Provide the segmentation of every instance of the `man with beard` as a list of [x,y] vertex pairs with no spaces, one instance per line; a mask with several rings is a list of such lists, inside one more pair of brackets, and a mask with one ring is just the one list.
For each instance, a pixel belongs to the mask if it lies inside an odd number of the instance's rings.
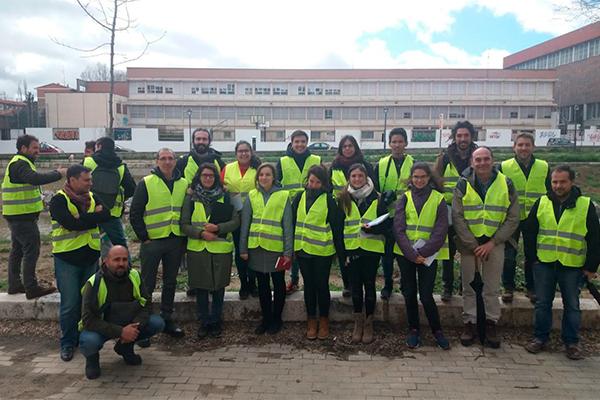
[[82,289],[83,304],[81,321],[79,325],[81,331],[79,340],[81,353],[86,357],[85,375],[89,379],[97,379],[100,375],[99,352],[105,342],[111,339],[117,339],[114,350],[117,354],[121,355],[127,365],[140,365],[142,361],[141,357],[134,353],[134,342],[146,340],[164,329],[164,322],[160,316],[151,314],[152,304],[152,295],[146,291],[138,271],[130,268],[129,261],[129,254],[127,248],[117,245],[110,249],[99,271],[91,276]]
[[67,179],[63,189],[59,190],[52,199],[50,205],[50,213],[52,221],[52,249],[56,280],[60,295],[60,310],[59,317],[61,332],[60,347],[60,356],[63,361],[68,362],[73,358],[74,349],[77,345],[78,339],[77,323],[81,316],[81,295],[80,291],[87,279],[95,273],[98,268],[98,261],[100,254],[100,236],[98,225],[109,220],[110,214],[108,208],[104,208],[99,197],[91,194],[92,178],[90,169],[78,164],[70,167],[67,171]]
[[180,157],[177,161],[176,167],[185,179],[190,183],[194,177],[200,165],[205,162],[214,163],[220,173],[220,171],[225,165],[221,158],[221,153],[210,147],[212,139],[210,132],[204,128],[197,128],[192,133],[193,149],[188,154]]
[[[468,121],[459,121],[452,129],[450,138],[452,141],[448,148],[437,157],[434,168],[435,172],[444,179],[444,195],[446,202],[449,207],[452,205],[453,193],[455,187],[463,171],[469,167],[473,152],[478,146],[474,143],[476,132],[472,124]],[[443,292],[441,297],[442,301],[447,302],[451,300],[453,294],[454,280],[454,258],[456,253],[455,232],[452,221],[449,221],[448,234],[449,248],[450,252],[449,259],[443,261],[442,279],[443,283]],[[451,215],[451,210],[449,209],[449,215]]]

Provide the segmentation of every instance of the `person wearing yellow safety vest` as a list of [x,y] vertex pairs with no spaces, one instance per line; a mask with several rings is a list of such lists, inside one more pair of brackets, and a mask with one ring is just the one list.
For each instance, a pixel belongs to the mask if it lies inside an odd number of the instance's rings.
[[141,274],[150,294],[154,291],[159,266],[162,261],[162,273],[161,316],[165,321],[165,333],[176,338],[184,336],[184,331],[176,325],[172,318],[177,277],[182,256],[185,251],[185,238],[179,227],[180,214],[188,184],[176,168],[175,154],[172,149],[164,148],[158,151],[156,157],[156,167],[138,183],[132,201],[130,211],[130,223],[136,235],[141,242],[140,251]]
[[504,261],[504,250],[505,242],[510,239],[519,222],[519,206],[517,193],[511,180],[494,168],[492,150],[486,147],[479,147],[472,154],[471,168],[464,171],[453,192],[452,217],[457,237],[457,247],[461,254],[461,266],[463,297],[463,314],[464,330],[460,338],[462,345],[467,346],[473,344],[476,337],[475,326],[477,319],[477,305],[475,292],[470,283],[474,280],[476,269],[480,272],[483,283],[482,295],[485,309],[485,329],[486,345],[497,349],[500,345],[500,340],[497,334],[496,325],[501,313],[499,298],[502,272]]
[[199,166],[203,163],[207,162],[214,163],[218,170],[220,171],[225,165],[221,158],[221,153],[218,151],[210,147],[212,139],[212,135],[208,129],[204,128],[198,128],[193,131],[191,140],[193,148],[189,153],[182,156],[177,160],[176,168],[177,168],[185,179],[190,183],[196,174]]
[[552,324],[552,307],[557,284],[560,289],[563,307],[561,338],[564,344],[567,358],[577,360],[585,357],[578,344],[581,315],[579,300],[581,288],[586,280],[596,279],[600,259],[600,252],[598,248],[600,241],[600,226],[595,206],[589,197],[583,196],[580,190],[575,184],[575,171],[565,164],[552,169],[551,182],[552,190],[534,202],[524,226],[524,240],[526,257],[534,261],[533,269],[536,297],[534,321],[534,339],[524,347],[528,352],[538,353],[544,349],[548,341]]
[[[299,194],[303,192],[309,170],[312,166],[321,164],[321,157],[316,155],[311,154],[310,150],[307,148],[309,139],[308,134],[302,130],[295,130],[291,135],[290,143],[287,145],[286,155],[280,158],[276,164],[277,178],[281,184],[283,189],[289,191],[291,201]],[[290,294],[298,290],[299,278],[299,267],[298,262],[294,259],[291,270],[291,279],[286,288],[286,294]]]
[[[241,257],[248,260],[249,266],[255,272],[258,279],[258,291],[262,316],[262,320],[255,330],[256,335],[266,333],[275,334],[281,330],[283,323],[281,318],[285,303],[285,269],[276,270],[277,261],[280,257],[290,264],[293,253],[293,244],[294,229],[292,223],[292,212],[288,192],[283,190],[280,185],[275,179],[276,173],[274,165],[264,163],[257,168],[256,188],[251,191],[243,206],[241,219],[240,240],[240,247]],[[273,296],[271,292],[270,279],[273,281]]]
[[[188,237],[187,246],[188,287],[196,293],[197,313],[199,327],[197,334],[198,338],[202,339],[209,335],[213,337],[220,337],[222,330],[221,323],[225,289],[230,283],[232,264],[232,255],[234,248],[232,232],[239,228],[239,214],[231,202],[229,194],[225,192],[219,178],[218,171],[213,163],[202,163],[199,168],[185,197],[180,221],[182,233]],[[211,307],[209,312],[209,294],[212,298]]]
[[[307,339],[312,340],[318,338],[322,340],[329,338],[329,309],[330,305],[329,276],[333,255],[344,251],[343,236],[344,215],[337,205],[331,194],[327,173],[323,166],[312,166],[308,172],[306,187],[304,192],[293,200],[292,207],[295,228],[294,237],[294,251],[299,263],[304,283],[304,298],[307,314]],[[317,322],[317,307],[319,311],[319,322]]]
[[391,226],[389,218],[380,224],[369,228],[368,224],[380,216],[388,213],[388,206],[379,202],[379,195],[374,188],[374,184],[363,164],[356,163],[348,168],[349,182],[338,195],[337,200],[340,208],[345,215],[344,226],[344,251],[339,259],[343,260],[340,269],[347,269],[352,290],[352,298],[354,317],[354,326],[352,336],[352,343],[360,343],[369,344],[374,340],[373,327],[373,318],[376,302],[376,294],[375,281],[380,258],[384,251],[385,239],[385,233],[389,232]]
[[101,252],[104,256],[111,245],[121,245],[127,247],[127,242],[121,219],[125,201],[133,196],[136,184],[127,166],[115,152],[115,143],[113,139],[105,136],[98,139],[95,143],[95,152],[90,156],[84,158],[83,165],[92,170],[93,182],[92,192],[103,200],[110,208],[111,218],[100,225],[101,233],[107,236],[103,238]]
[[[221,180],[225,188],[231,197],[232,202],[238,211],[241,211],[243,205],[250,191],[255,189],[256,175],[256,170],[261,163],[260,159],[255,155],[249,142],[241,140],[235,146],[236,161],[228,164],[221,170]],[[233,237],[235,248],[235,263],[240,281],[239,297],[243,300],[248,298],[250,294],[254,297],[258,297],[256,281],[256,277],[253,270],[249,269],[247,261],[240,258],[240,230],[238,229],[233,232]]]
[[63,361],[71,361],[78,339],[77,323],[81,315],[81,288],[90,276],[94,274],[98,268],[98,260],[100,256],[100,234],[98,225],[110,219],[110,211],[104,207],[99,197],[91,193],[92,180],[91,171],[82,165],[72,165],[67,171],[67,179],[63,188],[56,193],[51,200],[49,209],[52,223],[52,249],[57,286],[60,293],[60,300],[59,319],[61,331],[60,346],[60,356]]
[[427,163],[416,163],[411,167],[409,189],[398,202],[394,219],[394,232],[397,244],[395,251],[401,275],[401,288],[404,297],[409,330],[406,341],[408,348],[418,348],[421,344],[420,333],[419,310],[417,299],[417,294],[422,304],[435,340],[439,347],[445,350],[450,348],[449,342],[443,334],[438,311],[433,295],[437,269],[437,261],[449,258],[447,235],[448,223],[447,208],[443,195],[443,185],[440,179],[433,174]]
[[[475,142],[477,133],[472,124],[468,121],[458,121],[452,129],[450,137],[451,143],[448,148],[438,155],[434,165],[434,172],[444,180],[444,195],[448,207],[452,206],[453,191],[463,171],[467,169],[470,165],[472,153],[477,147]],[[442,273],[443,291],[440,299],[446,303],[452,299],[454,287],[454,260],[456,252],[456,245],[455,243],[456,233],[451,219],[448,231],[449,249],[449,259],[443,261]],[[459,288],[459,295],[462,289]],[[451,214],[451,209],[447,211]]]
[[[393,217],[397,201],[402,195],[407,188],[407,184],[410,178],[410,171],[414,162],[413,157],[405,153],[405,149],[408,144],[408,138],[407,133],[404,128],[393,128],[389,133],[389,146],[392,153],[385,157],[381,158],[375,166],[374,181],[376,190],[381,193],[381,200],[390,205],[390,216]],[[395,241],[392,234],[387,236],[386,241],[385,253],[382,258],[382,266],[384,278],[384,286],[381,291],[381,299],[388,300],[391,296],[393,292],[393,283],[394,249]]]
[[44,287],[38,284],[35,271],[40,249],[40,235],[38,225],[39,214],[44,208],[39,186],[57,181],[66,175],[66,168],[62,168],[46,173],[37,172],[35,162],[39,154],[39,140],[33,135],[23,135],[18,137],[16,142],[17,154],[12,157],[7,166],[2,183],[2,214],[8,224],[11,234],[11,248],[8,260],[8,286],[7,291],[9,295],[25,293],[28,300],[53,293],[57,289],[53,287]]
[[[513,181],[518,194],[520,206],[520,222],[519,227],[514,233],[511,240],[505,248],[505,255],[502,279],[504,290],[502,297],[503,302],[508,303],[512,302],[515,288],[515,279],[516,261],[519,237],[522,231],[522,226],[526,219],[531,208],[537,199],[546,193],[551,191],[550,178],[550,170],[547,162],[534,157],[533,152],[535,147],[534,136],[529,133],[519,133],[515,139],[513,147],[516,157],[503,161],[500,165],[499,170]],[[532,303],[535,303],[535,296],[532,266],[534,260],[525,259],[524,265],[526,293]]]
[[[348,170],[350,166],[358,163],[364,166],[367,171],[367,175],[373,180],[373,167],[369,162],[365,160],[356,139],[350,135],[344,135],[340,141],[336,156],[332,162],[329,171],[329,178],[331,183],[334,199],[347,186],[349,174]],[[341,268],[341,272],[343,284],[343,289],[342,293],[343,297],[351,297],[351,288],[349,275],[347,268]],[[344,265],[345,261],[342,254],[338,254],[338,259],[339,265]]]
[[134,342],[140,343],[163,331],[165,322],[160,316],[152,314],[152,295],[147,291],[139,272],[131,268],[129,262],[129,253],[126,247],[117,245],[109,249],[99,270],[90,277],[81,289],[82,297],[82,311],[81,315],[79,341],[80,350],[86,359],[85,374],[88,379],[97,379],[101,374],[99,359],[99,352],[105,342],[111,339],[116,339],[114,350],[117,354],[122,356],[127,365],[140,365],[142,361],[141,357],[134,353]]

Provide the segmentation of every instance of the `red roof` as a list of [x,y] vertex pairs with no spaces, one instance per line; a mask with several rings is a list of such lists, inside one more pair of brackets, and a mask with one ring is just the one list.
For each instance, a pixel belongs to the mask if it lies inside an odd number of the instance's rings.
[[35,89],[41,89],[39,88],[45,89],[60,88],[67,89],[71,89],[67,86],[65,86],[58,83],[51,83],[49,84],[48,84],[36,87]]
[[26,105],[26,103],[21,101],[16,101],[0,99],[0,104],[12,105],[18,107],[25,107]]
[[[110,82],[106,81],[82,81],[81,85],[85,86],[85,92],[90,93],[109,93],[110,89]],[[114,94],[126,97],[128,97],[128,90],[129,86],[127,81],[114,81]]]
[[503,59],[503,68],[509,68],[513,66],[562,49],[600,37],[600,21],[588,25],[576,30],[557,37],[510,55]]

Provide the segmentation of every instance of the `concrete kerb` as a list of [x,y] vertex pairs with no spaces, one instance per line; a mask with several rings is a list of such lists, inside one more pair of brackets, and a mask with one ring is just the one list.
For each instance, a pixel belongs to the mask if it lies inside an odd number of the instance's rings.
[[[43,320],[58,321],[60,295],[56,293],[34,300],[27,300],[23,294],[15,295],[0,293],[0,319],[13,320]],[[258,321],[261,315],[258,299],[239,300],[237,292],[225,292],[224,321]],[[512,304],[502,304],[501,326],[531,327],[533,322],[533,305],[524,296],[516,296]],[[375,318],[380,321],[388,321],[392,323],[405,323],[406,317],[403,296],[396,294],[387,302],[378,299]],[[462,326],[462,297],[455,296],[450,303],[444,303],[436,296],[441,320],[445,326]],[[196,321],[196,303],[194,297],[188,297],[182,292],[176,294],[174,319],[181,321]],[[352,303],[350,298],[343,298],[340,292],[331,292],[332,299],[330,317],[334,321],[352,321]],[[305,321],[306,317],[302,291],[287,297],[283,317],[284,321]],[[582,328],[600,329],[600,306],[592,299],[581,299]],[[553,320],[555,329],[559,328],[562,314],[562,303],[560,298],[554,300],[553,310],[554,316]],[[158,312],[160,300],[160,293],[154,293],[153,299],[155,311]],[[427,324],[423,312],[421,322]]]

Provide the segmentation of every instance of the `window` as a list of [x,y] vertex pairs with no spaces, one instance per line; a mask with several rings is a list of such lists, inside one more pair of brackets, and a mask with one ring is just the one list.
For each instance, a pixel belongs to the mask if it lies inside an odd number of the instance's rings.
[[254,94],[257,95],[269,95],[271,94],[271,90],[270,87],[264,86],[260,86],[262,87],[255,87]]
[[191,94],[199,94],[200,92],[200,88],[198,87],[192,87],[191,90]]
[[469,82],[467,88],[467,90],[468,94],[473,95],[479,95],[483,94],[484,85],[483,82]]
[[324,117],[324,109],[319,107],[311,107],[307,108],[307,119],[312,120],[322,120]]
[[311,141],[320,141],[321,139],[321,131],[311,131]]
[[288,95],[288,91],[287,87],[277,86],[275,87],[273,87],[273,95]]
[[280,139],[281,141],[285,140],[285,131],[281,130],[274,132],[275,139],[279,141]]
[[410,112],[403,112],[403,119],[411,119],[412,117],[412,113]]
[[138,86],[137,89],[137,93],[140,94],[144,94],[145,92],[145,87],[141,86]]
[[347,82],[343,84],[344,92],[344,94],[347,95],[355,96],[359,95],[359,84],[357,83],[353,83]]
[[154,93],[159,94],[163,93],[163,87],[159,85],[147,85],[147,92],[150,93]]
[[338,88],[326,88],[325,91],[325,95],[341,95],[341,90]]
[[213,131],[213,140],[216,141],[233,141],[234,139],[234,135],[233,131],[229,130],[215,130],[217,131]]
[[373,82],[374,83],[361,83],[360,86],[360,94],[363,96],[376,95],[377,93],[377,84]]
[[359,118],[359,108],[357,107],[345,107],[347,108],[342,108],[342,113],[343,117],[341,117],[345,120],[358,120]]
[[435,129],[416,127],[412,129],[411,140],[413,142],[436,142],[436,131]]
[[506,95],[511,95],[511,96],[519,94],[518,93],[518,83],[516,82],[504,82],[503,87],[503,89],[502,93]]
[[416,119],[429,119],[430,117],[430,108],[426,106],[415,106],[413,110],[413,118]]
[[519,118],[519,116],[518,107],[503,107],[502,110],[502,118],[505,119],[514,119]]
[[201,110],[201,115],[202,119],[209,119],[216,120],[219,118],[218,113],[218,107],[202,107]]
[[122,112],[123,114],[127,114],[128,111],[127,106],[128,105],[124,104],[122,106]]
[[310,138],[311,136],[311,141],[335,141],[335,131],[311,131]]
[[278,120],[287,120],[289,111],[287,107],[273,107],[272,111],[273,113],[273,119]]
[[325,109],[324,112],[324,119],[333,119],[333,110],[331,109]]
[[145,106],[137,106],[133,105],[131,106],[130,107],[130,112],[131,110],[130,117],[133,118],[145,118],[146,114],[145,113]]
[[446,82],[434,82],[433,85],[433,94],[438,95],[443,95],[448,94],[448,83]]
[[184,131],[180,129],[173,127],[160,126],[156,127],[153,128],[158,128],[158,137],[159,141],[184,141]]
[[291,107],[290,110],[290,119],[293,120],[306,120],[306,108],[304,107]]
[[376,118],[376,107],[361,107],[360,110],[360,119],[363,120],[375,120]]
[[165,94],[173,94],[173,87],[165,87]]
[[532,82],[524,82],[522,83],[521,84],[521,95],[528,96],[534,96],[535,94],[536,87],[536,83]]
[[212,84],[203,84],[201,88],[201,94],[217,94],[217,87]]
[[431,93],[431,86],[430,82],[415,82],[414,89],[414,94],[419,95],[427,95]]
[[410,96],[412,93],[412,83],[410,82],[400,82],[396,84],[396,94],[400,96]]
[[520,111],[523,118],[530,119],[535,119],[536,117],[536,108],[534,107],[521,107]]
[[219,94],[222,95],[234,95],[235,93],[235,84],[231,83],[226,83],[228,84],[220,84],[219,87]]
[[467,110],[467,119],[483,119],[483,113],[484,107],[480,106],[468,106],[466,112]]
[[304,86],[298,86],[297,90],[297,94],[300,95],[305,95],[306,93],[306,87]]
[[395,87],[394,82],[380,82],[379,85],[379,94],[382,95],[394,95],[395,89]]
[[308,90],[307,94],[310,95],[323,95],[323,89],[321,86],[321,84],[309,84],[308,86]]
[[501,107],[495,106],[489,106],[485,107],[485,118],[488,119],[500,119],[501,111]]
[[244,91],[244,94],[247,95],[252,95],[253,93],[253,88],[251,87],[246,87]]
[[361,140],[375,140],[375,134],[373,130],[365,130],[361,131]]
[[465,117],[465,107],[459,106],[453,106],[449,107],[448,117],[451,119],[464,119]]
[[179,106],[165,106],[165,118],[172,119],[181,119],[184,114],[184,110]]
[[164,108],[161,106],[147,106],[146,109],[146,117],[149,118],[161,119],[164,118]]
[[551,114],[552,110],[551,107],[539,107],[538,106],[537,111],[538,118],[543,119],[547,119],[551,118]]
[[574,54],[573,61],[579,61],[584,59],[588,57],[587,56],[588,43],[586,42],[578,45],[574,47]]
[[235,120],[236,110],[234,107],[220,107],[219,110],[219,119],[224,120]]
[[122,112],[121,108],[121,104],[119,103],[117,103],[116,106],[116,112],[117,114],[121,114]]
[[499,82],[487,82],[486,85],[486,93],[489,94],[493,94],[497,95],[501,93],[501,83]]

